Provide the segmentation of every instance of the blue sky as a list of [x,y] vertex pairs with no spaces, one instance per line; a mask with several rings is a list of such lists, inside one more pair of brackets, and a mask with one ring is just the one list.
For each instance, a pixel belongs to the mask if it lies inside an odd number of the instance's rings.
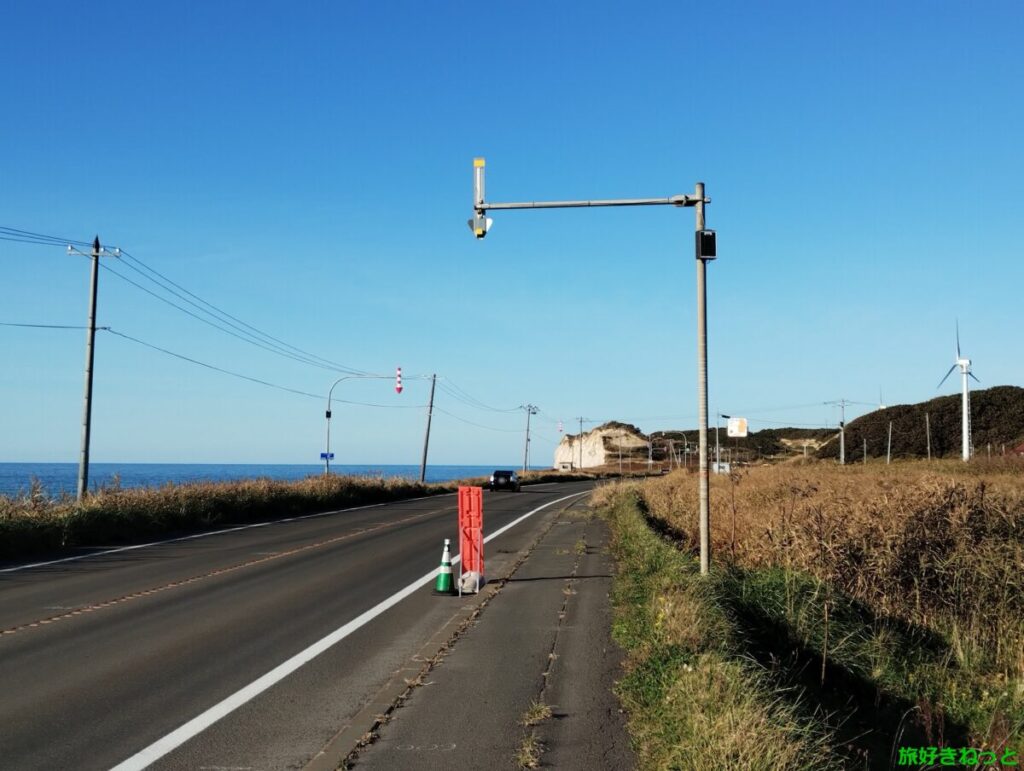
[[[709,269],[710,411],[749,416],[752,427],[836,424],[835,399],[854,400],[848,419],[877,405],[916,402],[959,389],[955,379],[935,388],[953,359],[954,325],[983,385],[1024,384],[1019,326],[1022,254],[1024,7],[1015,2],[615,4],[611,3],[128,3],[11,2],[0,68],[6,115],[0,129],[0,226],[86,241],[96,234],[225,312],[292,346],[364,372],[408,375],[401,397],[387,380],[346,380],[333,394],[360,404],[335,404],[331,443],[338,463],[418,463],[423,443],[429,373],[442,376],[431,441],[432,463],[515,464],[522,459],[524,402],[538,405],[531,461],[546,464],[559,437],[556,420],[575,431],[574,417],[627,420],[648,431],[697,425],[693,210],[668,208],[495,212],[491,234],[480,243],[470,235],[472,157],[487,157],[487,198],[496,201],[669,196],[707,184],[707,226],[718,230],[719,258]],[[97,323],[170,351],[321,398],[297,395],[214,372],[101,331],[97,337],[92,458],[96,461],[316,463],[324,443],[324,396],[337,373],[278,356],[201,323],[103,270]],[[0,327],[0,461],[75,461],[80,439],[84,331]],[[51,246],[0,240],[1,322],[83,325],[87,314],[88,261]],[[181,305],[120,260],[104,264]]]

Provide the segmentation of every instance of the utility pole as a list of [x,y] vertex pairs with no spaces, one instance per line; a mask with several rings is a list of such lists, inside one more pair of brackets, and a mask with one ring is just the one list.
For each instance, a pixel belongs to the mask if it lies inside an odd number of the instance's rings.
[[495,203],[485,200],[485,158],[475,158],[473,162],[473,216],[467,223],[477,239],[484,239],[493,223],[486,213],[495,210],[557,208],[589,208],[593,207],[667,205],[678,207],[694,207],[696,212],[695,251],[697,274],[698,401],[699,405],[701,471],[699,480],[701,549],[700,560],[702,574],[708,573],[710,564],[709,523],[709,488],[707,446],[707,318],[706,261],[717,259],[715,231],[705,230],[705,207],[710,201],[705,195],[704,182],[696,182],[694,194],[675,195],[665,198],[520,202]]
[[87,492],[91,428],[91,416],[95,335],[96,327],[96,310],[98,286],[98,270],[101,247],[98,235],[94,239],[91,254],[91,271],[90,294],[86,348],[83,417],[80,458],[77,485],[77,502],[82,502]]
[[82,430],[79,469],[77,483],[77,501],[81,503],[88,491],[88,481],[91,429],[91,414],[94,356],[94,345],[96,328],[96,313],[98,286],[99,256],[120,256],[120,248],[115,248],[112,252],[101,246],[98,236],[96,236],[89,254],[82,252],[68,244],[67,253],[90,257],[91,261],[91,272],[88,322],[86,338],[86,354]]
[[527,404],[520,407],[526,411],[526,434],[524,450],[524,455],[523,470],[525,473],[528,469],[529,446],[530,440],[529,434],[530,432],[530,417],[538,412],[538,408],[531,404]]
[[708,403],[707,319],[706,260],[717,257],[712,233],[709,249],[705,249],[704,239],[705,227],[705,191],[703,182],[697,182],[695,189],[695,217],[697,289],[698,414],[699,420],[699,520],[700,542],[700,571],[702,575],[708,574],[710,567],[710,510],[707,444]]
[[887,465],[891,464],[891,450],[892,428],[892,421],[889,421],[888,430],[887,458]]
[[428,412],[423,452],[421,464],[420,480],[421,484],[425,482],[425,475],[432,417],[432,413],[436,382],[436,374],[432,374],[432,380],[428,408]]
[[840,427],[840,454],[839,461],[840,465],[845,465],[845,407],[849,402],[845,398],[837,401],[827,402],[825,404],[840,406],[841,410]]
[[931,460],[931,454],[930,431],[929,413],[928,415],[927,411],[925,415],[926,429],[927,455],[928,462]]
[[581,416],[577,418],[579,425],[579,449],[580,459],[579,470],[582,471],[583,469],[583,422],[588,419]]

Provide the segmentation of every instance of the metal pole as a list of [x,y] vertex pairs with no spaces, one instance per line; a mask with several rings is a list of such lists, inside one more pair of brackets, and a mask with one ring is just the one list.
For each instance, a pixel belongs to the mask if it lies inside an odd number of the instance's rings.
[[716,415],[716,432],[715,437],[716,441],[715,452],[715,473],[720,473],[720,455],[719,432],[720,415]]
[[356,376],[344,376],[336,380],[331,386],[329,390],[326,411],[325,410],[326,424],[326,441],[325,464],[325,476],[329,474],[330,460],[330,423],[332,415],[331,404],[333,389],[341,382]]
[[328,408],[326,411],[326,441],[325,464],[325,476],[329,475],[330,455],[330,421],[331,417],[330,402],[330,397],[328,400]]
[[96,326],[96,311],[98,284],[98,266],[100,251],[100,242],[97,235],[93,244],[91,256],[92,263],[91,267],[90,298],[86,344],[85,379],[80,459],[77,486],[77,501],[82,502],[87,492],[91,428],[91,410],[94,355],[94,345]]
[[425,473],[427,462],[428,450],[432,417],[432,411],[434,399],[436,380],[436,374],[433,374],[428,408],[428,414],[421,467],[420,476],[420,483],[425,482]]
[[929,416],[927,412],[925,416],[926,426],[927,455],[928,462],[931,458],[930,427]]
[[863,462],[865,466],[867,463],[867,441],[865,436],[863,439]]
[[351,379],[391,379],[391,376],[364,375],[348,375],[339,378],[332,384],[329,390],[326,410],[325,414],[326,420],[326,451],[324,455],[325,463],[325,475],[329,474],[330,458],[330,424],[332,413],[331,408],[333,389],[344,380]]
[[580,432],[579,436],[580,452],[580,463],[579,468],[582,472],[583,466],[583,425],[584,417],[578,417],[579,423]]
[[841,408],[840,435],[840,465],[845,465],[845,400],[841,400],[840,404]]
[[891,463],[891,450],[892,428],[892,421],[889,421],[888,430],[887,458],[887,465]]
[[969,398],[969,388],[967,371],[964,369],[962,375],[963,386],[962,397],[962,459],[967,462],[971,456],[971,445],[970,426],[969,419],[970,415]]
[[529,436],[530,426],[530,419],[531,415],[536,413],[537,409],[534,405],[528,404],[523,406],[526,412],[526,434],[524,448],[524,457],[523,468],[524,474],[528,469],[529,445],[530,440]]
[[[697,254],[697,323],[699,446],[700,459],[699,476],[699,519],[700,541],[700,574],[708,574],[710,566],[710,512],[707,435],[708,423],[707,321],[706,314],[707,293],[706,288],[706,261]],[[696,230],[700,231],[705,229],[704,198],[704,182],[697,182],[695,193]]]

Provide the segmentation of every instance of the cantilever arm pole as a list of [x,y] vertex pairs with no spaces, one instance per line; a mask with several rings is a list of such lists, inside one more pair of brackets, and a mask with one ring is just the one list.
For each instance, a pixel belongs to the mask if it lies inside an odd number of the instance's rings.
[[[700,182],[696,184],[694,193],[660,198],[515,202],[487,202],[485,190],[485,158],[475,158],[473,162],[473,199],[474,217],[468,223],[477,239],[485,238],[491,223],[485,212],[499,210],[625,206],[670,205],[678,207],[694,207],[696,215],[696,230],[699,235],[705,228],[705,205],[712,201],[705,195],[704,183]],[[710,566],[710,516],[708,450],[708,393],[707,372],[706,261],[715,258],[714,252],[706,256],[702,253],[701,240],[698,234],[696,253],[697,273],[698,383],[699,433],[699,499],[700,569],[702,574],[708,573]],[[581,452],[582,456],[582,427],[581,423]]]
[[[672,205],[680,207],[695,206],[698,201],[697,197],[692,195],[678,195],[664,198],[620,199],[563,201],[507,202],[493,202],[479,201],[474,208],[481,213],[490,210],[536,209],[547,208],[575,208],[623,206]],[[709,203],[711,199],[705,199],[705,203]]]

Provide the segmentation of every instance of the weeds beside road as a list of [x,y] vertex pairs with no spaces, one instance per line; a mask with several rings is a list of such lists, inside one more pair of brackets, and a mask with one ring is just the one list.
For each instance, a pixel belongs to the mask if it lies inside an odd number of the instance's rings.
[[[423,484],[405,479],[331,475],[311,476],[299,481],[277,481],[265,478],[233,482],[169,484],[156,488],[121,489],[116,481],[93,492],[80,505],[72,498],[50,499],[36,481],[27,494],[13,498],[0,495],[0,559],[21,559],[40,554],[55,553],[67,548],[132,543],[144,539],[216,529],[221,527],[416,497],[454,492],[460,484],[484,485],[487,480],[480,478],[444,483]],[[593,475],[535,472],[524,474],[524,483],[594,479]]]
[[916,464],[840,468],[828,463],[757,468],[712,479],[712,575],[701,579],[696,562],[697,488],[695,476],[681,473],[641,483],[610,485],[596,494],[612,517],[619,568],[617,637],[630,652],[629,674],[620,686],[644,768],[889,768],[900,746],[971,747],[1024,753],[1024,463]]

